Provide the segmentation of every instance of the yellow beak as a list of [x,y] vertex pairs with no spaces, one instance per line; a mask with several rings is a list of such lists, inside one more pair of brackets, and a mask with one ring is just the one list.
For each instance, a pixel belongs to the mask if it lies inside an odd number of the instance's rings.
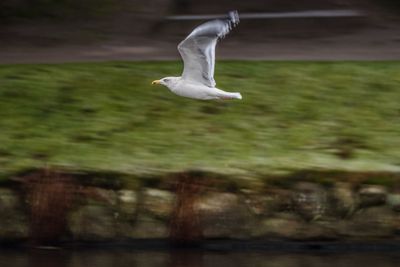
[[152,85],[156,84],[160,84],[161,81],[159,80],[155,80],[151,83]]

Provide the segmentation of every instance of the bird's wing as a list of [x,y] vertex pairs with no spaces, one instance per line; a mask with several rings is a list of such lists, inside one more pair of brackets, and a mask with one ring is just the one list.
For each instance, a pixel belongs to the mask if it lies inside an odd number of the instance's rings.
[[178,46],[178,50],[184,62],[184,68],[182,76],[184,79],[203,84],[210,87],[215,87],[216,84],[214,79],[215,53],[215,47],[218,40],[228,34],[231,29],[239,23],[238,11],[230,11],[227,19],[218,19],[206,22],[207,23],[202,24],[193,30],[190,35],[185,38]]

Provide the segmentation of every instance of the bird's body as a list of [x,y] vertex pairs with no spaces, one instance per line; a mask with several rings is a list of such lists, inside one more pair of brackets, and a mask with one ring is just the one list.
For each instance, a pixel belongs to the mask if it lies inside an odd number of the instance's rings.
[[[226,92],[220,89],[213,87],[209,87],[197,82],[189,80],[185,80],[184,78],[180,77],[168,77],[163,79],[165,79],[169,82],[165,84],[169,90],[177,95],[190,98],[202,100],[230,99],[241,99],[240,93],[234,93]],[[163,84],[162,79],[160,84]]]
[[228,19],[219,19],[210,21],[203,24],[194,29],[191,34],[187,37],[177,46],[184,62],[184,70],[181,77],[166,77],[155,81],[151,84],[160,84],[165,86],[171,91],[177,95],[190,98],[202,100],[229,99],[242,99],[241,93],[236,93],[226,92],[217,88],[214,80],[215,52],[215,47],[218,40],[222,38],[239,22],[238,13],[235,11],[229,13]]

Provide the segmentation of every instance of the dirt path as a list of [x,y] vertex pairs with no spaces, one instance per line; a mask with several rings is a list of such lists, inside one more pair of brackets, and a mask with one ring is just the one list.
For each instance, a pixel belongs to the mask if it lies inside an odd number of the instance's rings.
[[[276,60],[400,60],[400,27],[398,23],[389,25],[364,27],[350,32],[337,32],[330,34],[323,34],[318,37],[297,36],[293,37],[288,34],[281,36],[265,34],[264,38],[250,38],[238,35],[227,38],[218,45],[217,59]],[[46,40],[41,46],[40,37],[32,35],[24,35],[18,40],[4,32],[0,38],[0,64],[21,63],[49,63],[124,60],[132,61],[139,60],[162,60],[179,59],[176,46],[183,36],[176,35],[165,38],[166,34],[156,34],[151,37],[133,38],[120,38],[116,36],[103,41],[88,42],[83,44],[62,41],[46,43]]]

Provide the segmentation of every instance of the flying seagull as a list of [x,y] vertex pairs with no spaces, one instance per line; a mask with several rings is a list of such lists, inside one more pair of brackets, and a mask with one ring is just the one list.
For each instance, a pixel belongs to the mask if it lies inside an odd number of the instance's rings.
[[174,93],[180,96],[196,99],[204,100],[227,99],[242,99],[241,93],[235,92],[226,92],[215,87],[216,85],[214,78],[215,56],[215,48],[218,40],[225,37],[229,33],[231,29],[239,23],[238,11],[230,11],[226,19],[217,19],[206,22],[193,30],[178,46],[178,50],[184,62],[184,69],[181,77],[166,77],[152,82],[152,84],[160,84],[165,86]]

